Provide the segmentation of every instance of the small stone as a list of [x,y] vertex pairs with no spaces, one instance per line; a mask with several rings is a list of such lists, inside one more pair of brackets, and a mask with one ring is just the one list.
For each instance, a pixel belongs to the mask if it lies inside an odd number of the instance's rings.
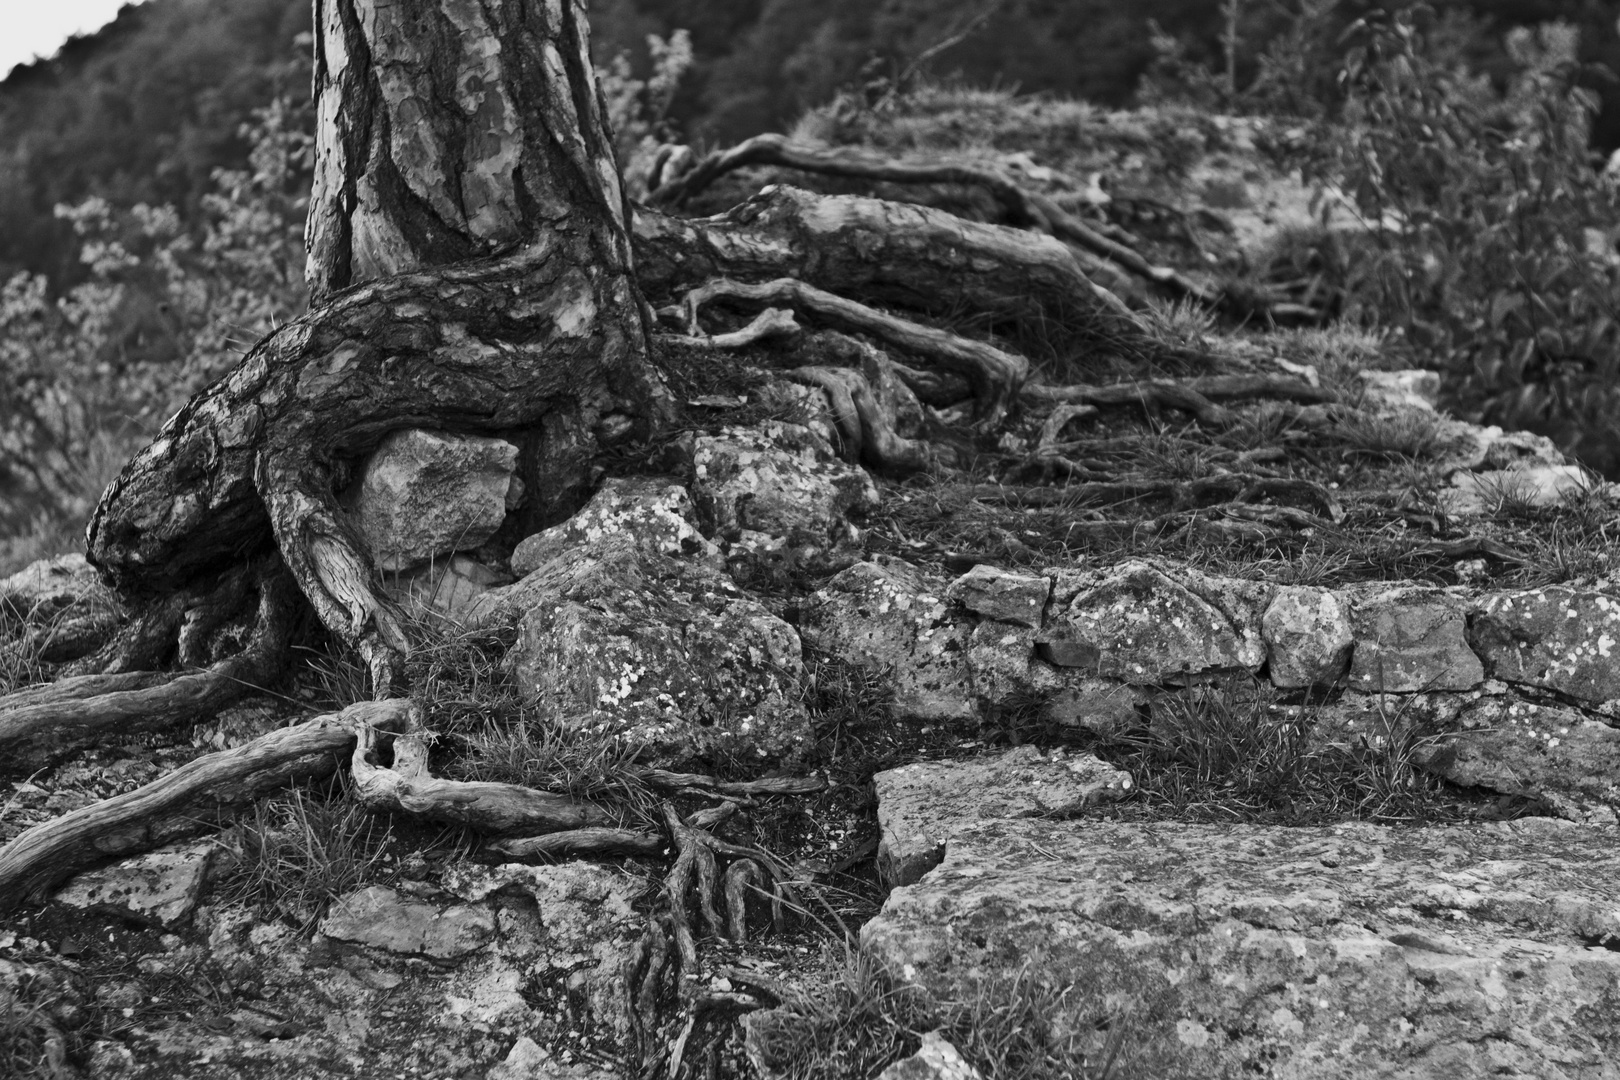
[[981,563],[949,585],[946,595],[970,610],[987,618],[1035,629],[1040,629],[1044,609],[1052,589],[1052,580],[1044,576],[1018,574]]
[[955,1046],[936,1031],[923,1034],[918,1053],[892,1064],[880,1074],[878,1080],[981,1080],[982,1074],[961,1056]]
[[1507,682],[1549,689],[1594,705],[1620,697],[1620,597],[1596,591],[1556,586],[1486,597],[1470,627],[1470,638],[1492,676]]
[[753,428],[727,428],[718,435],[698,437],[694,458],[694,479],[690,491],[710,535],[726,535],[743,529],[820,546],[835,544],[850,535],[849,513],[874,508],[880,502],[875,484],[865,470],[842,461],[825,439],[803,426],[772,421]]
[[1350,620],[1355,642],[1349,675],[1351,687],[1367,692],[1409,692],[1442,690],[1467,690],[1479,684],[1485,678],[1484,667],[1466,640],[1466,610],[1461,603],[1440,590],[1420,588],[1394,588],[1353,599]]
[[210,841],[197,844],[165,847],[108,867],[79,874],[55,894],[56,902],[86,910],[107,911],[148,925],[167,929],[185,921],[193,913],[207,878],[210,863],[220,849],[217,843]]
[[1262,634],[1268,648],[1270,679],[1275,686],[1288,689],[1331,685],[1346,673],[1354,641],[1348,616],[1338,598],[1330,590],[1300,587],[1284,587],[1278,589],[1261,620]]
[[366,462],[344,500],[352,509],[359,529],[383,572],[400,571],[454,551],[474,549],[492,537],[505,519],[516,476],[517,446],[499,439],[407,429],[386,436]]

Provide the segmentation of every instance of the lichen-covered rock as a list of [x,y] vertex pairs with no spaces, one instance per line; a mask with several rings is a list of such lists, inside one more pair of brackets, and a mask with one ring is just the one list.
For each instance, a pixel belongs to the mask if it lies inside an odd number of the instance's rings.
[[1494,678],[1556,691],[1581,701],[1600,703],[1620,696],[1620,596],[1559,586],[1486,596],[1469,628],[1470,639]]
[[499,439],[408,429],[390,433],[369,457],[345,499],[380,569],[386,572],[406,569],[453,551],[474,549],[491,538],[501,525],[509,508],[521,497],[521,485],[516,476],[517,446]]
[[1040,660],[1031,665],[1031,693],[1041,702],[1039,719],[1065,726],[1084,728],[1106,738],[1115,736],[1143,722],[1142,710],[1151,700],[1152,691],[1115,681],[1085,676],[1071,670],[1056,668]]
[[1361,594],[1352,598],[1350,620],[1355,642],[1349,675],[1350,686],[1367,692],[1404,692],[1470,689],[1484,680],[1484,668],[1466,640],[1466,608],[1459,600],[1440,590],[1417,587],[1402,587]]
[[877,859],[879,876],[889,887],[914,883],[940,862],[956,829],[991,818],[1070,817],[1099,802],[1118,799],[1129,793],[1132,783],[1130,775],[1088,754],[1068,757],[1059,752],[1049,757],[1034,747],[1024,746],[999,754],[970,759],[917,763],[878,773],[874,778],[881,836]]
[[222,852],[219,844],[213,840],[184,845],[170,845],[112,865],[76,875],[53,896],[57,903],[78,909],[109,912],[143,924],[168,929],[189,919],[197,904],[213,861]]
[[879,1075],[878,1080],[982,1080],[982,1075],[972,1064],[965,1060],[955,1046],[935,1031],[923,1034],[918,1052],[891,1065]]
[[1046,576],[1020,574],[981,564],[951,583],[945,595],[967,609],[986,618],[1035,629],[1040,629],[1044,609],[1052,590],[1052,580]]
[[746,532],[821,546],[835,544],[849,536],[849,513],[877,506],[878,494],[872,479],[864,470],[841,461],[825,439],[804,426],[772,421],[754,428],[728,428],[718,435],[697,438],[691,492],[709,534],[725,536]]
[[82,553],[75,553],[39,560],[0,580],[0,626],[7,621],[41,617],[75,607],[90,605],[114,606],[116,602],[111,591],[101,581],[98,573]]
[[1041,657],[1054,664],[1139,685],[1154,685],[1211,672],[1258,669],[1265,657],[1258,630],[1258,612],[1253,612],[1253,624],[1237,624],[1223,608],[1226,597],[1216,595],[1214,604],[1146,562],[1132,561],[1106,572],[1058,573],[1038,642]]
[[1432,413],[1439,398],[1441,387],[1440,374],[1434,370],[1409,369],[1398,371],[1365,370],[1356,373],[1364,388],[1363,401],[1365,405],[1385,410],[1414,409]]
[[[1616,830],[1538,819],[1463,828],[1388,828],[1359,824],[1314,828],[1016,820],[994,819],[954,833],[942,864],[913,886],[896,889],[861,935],[865,950],[941,999],[983,1001],[992,1009],[1013,986],[1067,991],[1046,1022],[1095,1033],[1099,1053],[1108,1038],[1123,1036],[1115,1064],[1121,1075],[1218,1077],[1261,1074],[1311,1080],[1381,1077],[1429,1080],[1562,1077],[1613,1080],[1620,1048],[1620,952],[1594,946],[1620,941],[1614,898],[1620,883]],[[1122,1032],[1099,1032],[1089,1021],[1096,1015],[1131,1016]]]
[[954,620],[945,596],[947,583],[899,560],[883,557],[846,568],[828,581],[804,606],[799,629],[809,646],[886,678],[892,691],[896,716],[932,720],[961,720],[975,716],[975,695],[966,657],[971,628]]
[[1527,702],[1504,696],[1486,696],[1464,708],[1455,720],[1413,745],[1412,759],[1425,769],[1455,783],[1476,786],[1540,801],[1563,817],[1582,822],[1615,824],[1620,806],[1620,731],[1562,705]]
[[1279,588],[1266,609],[1261,621],[1262,636],[1267,646],[1270,681],[1280,688],[1300,688],[1331,685],[1344,676],[1347,670],[1354,641],[1348,616],[1338,598],[1327,589],[1290,586]]
[[673,766],[714,751],[788,760],[807,747],[808,717],[801,700],[802,650],[797,633],[705,561],[672,558],[642,546],[628,533],[615,533],[554,557],[519,582],[481,596],[472,619],[475,626],[515,621],[519,636],[506,657],[524,696],[544,714],[642,747],[650,760]]
[[493,912],[485,905],[442,902],[406,896],[387,886],[373,885],[338,898],[320,925],[320,932],[329,939],[378,949],[394,954],[426,957],[438,960],[455,960],[484,948],[497,936]]
[[513,574],[524,576],[554,558],[612,534],[627,533],[646,549],[674,557],[713,554],[711,545],[698,530],[692,499],[683,484],[665,477],[607,478],[585,506],[564,522],[521,540],[510,559]]

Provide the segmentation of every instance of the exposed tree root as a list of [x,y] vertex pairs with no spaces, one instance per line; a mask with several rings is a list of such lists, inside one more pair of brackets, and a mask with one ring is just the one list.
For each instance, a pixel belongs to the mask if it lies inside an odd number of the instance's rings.
[[1239,416],[1215,401],[1267,398],[1314,404],[1336,401],[1334,392],[1295,379],[1261,376],[1210,376],[1186,380],[1156,380],[1097,386],[1052,386],[1026,383],[1021,395],[1030,402],[1101,405],[1137,405],[1145,409],[1173,408],[1191,413],[1204,425],[1218,429],[1229,428],[1240,422]]
[[969,222],[943,211],[858,196],[820,196],[779,184],[719,216],[688,220],[641,208],[632,225],[639,282],[658,303],[717,278],[751,281],[788,277],[858,300],[948,317],[968,311],[1008,330],[1011,338],[1076,356],[1095,350],[1139,360],[1168,356],[1175,351],[1155,341],[1135,315],[1114,296],[1091,280],[1068,247],[1052,238],[1005,227]]
[[503,859],[525,861],[538,859],[601,854],[650,856],[659,854],[666,847],[666,840],[658,834],[626,829],[595,827],[564,830],[538,836],[506,838],[486,842],[482,848],[484,852]]
[[1283,326],[1325,322],[1325,311],[1300,304],[1230,291],[1197,282],[1173,268],[1152,265],[1136,249],[1075,217],[1046,196],[1028,192],[1000,171],[949,164],[906,164],[863,149],[818,147],[795,144],[780,134],[759,134],[727,150],[713,152],[681,176],[667,180],[648,194],[656,205],[679,205],[726,173],[751,165],[773,165],[828,175],[893,183],[970,185],[991,192],[1013,225],[1048,233],[1073,244],[1100,260],[1158,286],[1174,298],[1185,298],[1244,318],[1258,316]]
[[[176,674],[133,672],[81,676],[34,688],[0,699],[0,772],[28,774],[107,737],[163,730],[210,714],[254,687],[268,685],[278,675],[287,654],[296,612],[296,596],[284,571],[264,569],[260,580],[257,622],[245,647],[199,671]],[[180,632],[181,653],[199,659],[203,651],[203,630],[216,628],[211,614],[186,622]]]
[[[408,704],[359,729],[350,765],[357,798],[376,811],[404,813],[425,820],[458,823],[486,833],[541,833],[608,825],[613,819],[605,808],[566,796],[506,783],[445,780],[433,777],[428,770],[428,734],[422,730],[421,708]],[[392,752],[391,767],[380,764],[380,753],[386,749]]]
[[698,333],[697,314],[702,305],[717,299],[737,299],[775,304],[791,304],[843,329],[870,333],[899,348],[929,357],[951,371],[964,376],[975,389],[975,410],[979,423],[990,428],[999,423],[1029,374],[1028,360],[985,343],[905,320],[788,277],[751,285],[722,278],[710,281],[688,292],[684,299],[692,334]]
[[77,872],[109,857],[137,853],[196,832],[228,815],[234,807],[293,782],[331,774],[354,743],[357,731],[405,713],[408,701],[366,702],[289,727],[275,730],[241,747],[206,755],[137,790],[80,809],[26,831],[0,851],[0,911],[9,910]]

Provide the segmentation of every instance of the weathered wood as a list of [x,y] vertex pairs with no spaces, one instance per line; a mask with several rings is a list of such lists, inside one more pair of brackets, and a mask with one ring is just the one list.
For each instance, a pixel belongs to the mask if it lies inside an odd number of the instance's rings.
[[[445,780],[433,777],[428,769],[427,739],[422,735],[420,707],[412,705],[392,712],[380,721],[360,729],[350,765],[357,798],[377,811],[405,813],[422,819],[462,824],[486,833],[522,832],[531,834],[609,825],[613,818],[603,807],[571,797],[506,783]],[[392,749],[391,767],[379,764],[379,752],[386,745]]]
[[984,342],[906,320],[789,277],[753,284],[723,279],[711,280],[687,293],[685,299],[691,325],[695,327],[700,306],[718,299],[740,299],[760,303],[793,305],[841,329],[867,332],[900,349],[925,356],[949,370],[964,376],[975,389],[975,408],[979,422],[988,427],[999,423],[1029,374],[1029,360]]
[[240,747],[206,755],[135,791],[87,806],[24,832],[0,851],[0,913],[12,909],[75,873],[108,858],[142,852],[217,818],[221,811],[298,780],[330,774],[353,743],[356,728],[376,723],[408,707],[406,701],[364,703],[266,734]]
[[1156,348],[1135,316],[1088,278],[1067,246],[1050,237],[1008,227],[969,222],[941,210],[857,196],[821,196],[778,184],[719,216],[685,220],[640,207],[632,223],[637,272],[644,291],[661,302],[715,278],[755,281],[787,277],[855,299],[939,315],[971,311],[991,324],[1005,326],[1016,340],[1043,341],[1071,351],[1102,349],[1128,356],[1147,356]]
[[661,835],[628,829],[596,827],[565,830],[537,836],[505,838],[491,841],[483,845],[483,852],[500,858],[527,861],[544,857],[549,858],[595,854],[659,855],[667,844]]
[[292,633],[295,599],[285,574],[270,572],[260,587],[258,621],[245,648],[201,670],[169,675],[140,672],[78,677],[0,698],[0,775],[28,774],[105,738],[162,730],[211,714],[256,686],[269,685],[279,673]]

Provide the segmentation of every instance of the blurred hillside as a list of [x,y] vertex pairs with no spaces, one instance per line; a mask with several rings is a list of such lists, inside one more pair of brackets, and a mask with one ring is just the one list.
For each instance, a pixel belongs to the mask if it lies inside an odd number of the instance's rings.
[[[924,58],[933,75],[960,74],[969,84],[1011,86],[1117,106],[1129,103],[1142,75],[1173,40],[1185,61],[1225,70],[1225,6],[1212,0],[826,0],[596,0],[591,15],[599,64],[626,52],[636,75],[650,70],[647,35],[690,31],[695,60],[669,110],[669,121],[687,140],[726,144],[765,130],[783,130],[806,109],[827,102],[841,86],[900,77]],[[84,278],[72,224],[53,215],[53,207],[100,195],[116,206],[171,204],[188,221],[209,190],[214,169],[245,167],[249,145],[240,130],[252,111],[278,95],[307,95],[309,0],[150,0],[94,35],[74,40],[54,59],[17,68],[0,86],[0,279],[22,269],[46,275],[57,290]],[[1581,59],[1620,68],[1620,36],[1609,0],[1453,0],[1479,22],[1472,65],[1505,80],[1512,63],[1496,44],[1507,27],[1563,19],[1581,30]],[[1233,73],[1240,88],[1257,78],[1263,53],[1304,5],[1334,9],[1324,25],[1342,27],[1376,7],[1405,6],[1408,0],[1237,0]],[[1593,141],[1604,150],[1620,144],[1620,87],[1607,85]],[[1312,46],[1329,54],[1335,37],[1329,32]],[[1328,81],[1337,65],[1325,61],[1319,68]]]

